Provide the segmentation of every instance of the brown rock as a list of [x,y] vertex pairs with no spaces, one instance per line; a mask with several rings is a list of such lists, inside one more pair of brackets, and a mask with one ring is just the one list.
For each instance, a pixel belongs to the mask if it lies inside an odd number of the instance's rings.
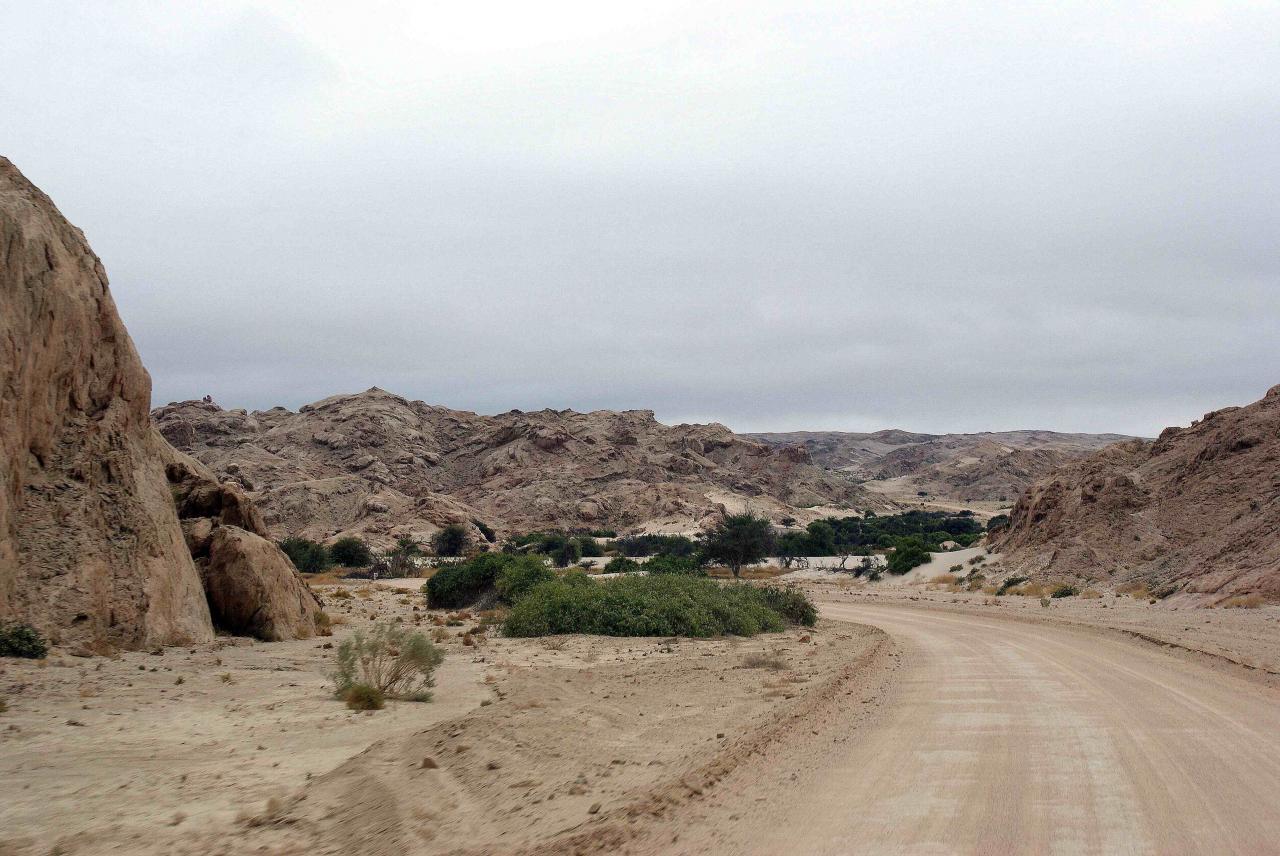
[[1166,428],[1157,440],[1118,443],[1033,484],[1016,503],[1010,525],[996,545],[1010,568],[1043,576],[1068,575],[1116,583],[1141,582],[1171,602],[1215,603],[1237,595],[1260,593],[1272,601],[1280,600],[1280,397],[1270,394],[1254,404],[1211,412],[1188,428]]
[[265,641],[307,638],[316,634],[316,615],[320,608],[319,600],[301,581],[288,557],[273,543],[257,535],[234,526],[218,526],[210,538],[208,563],[202,574],[214,624],[237,634],[251,635]]
[[737,435],[721,425],[663,425],[648,411],[582,413],[552,410],[483,416],[407,400],[376,388],[359,394],[330,397],[292,412],[279,408],[247,414],[192,400],[155,409],[153,416],[165,436],[198,438],[183,449],[225,479],[234,475],[258,487],[253,497],[274,537],[297,534],[316,539],[358,534],[385,548],[403,533],[424,540],[450,522],[467,526],[476,545],[487,543],[475,521],[486,523],[501,533],[547,527],[692,529],[719,503],[751,507],[777,518],[806,514],[793,506],[862,501],[863,496],[850,479],[810,464],[804,450],[781,450]]
[[[53,641],[80,650],[106,652],[118,647],[162,650],[162,646],[212,640],[214,628],[205,589],[217,600],[218,626],[271,639],[314,634],[315,599],[279,550],[257,534],[268,530],[241,487],[219,483],[202,464],[176,452],[153,427],[149,414],[150,380],[113,305],[104,271],[80,232],[6,160],[0,157],[0,617],[29,621]],[[247,429],[248,414],[232,410],[214,430],[220,433]],[[178,440],[190,441],[205,422],[166,426]],[[225,413],[208,402],[205,413]]]
[[80,231],[66,221],[49,198],[28,182],[8,160],[0,157],[0,618],[19,617],[62,643],[132,648],[210,640],[212,628],[200,583],[171,502],[160,456],[164,441],[152,429],[148,416],[150,381],[111,300],[105,272]]

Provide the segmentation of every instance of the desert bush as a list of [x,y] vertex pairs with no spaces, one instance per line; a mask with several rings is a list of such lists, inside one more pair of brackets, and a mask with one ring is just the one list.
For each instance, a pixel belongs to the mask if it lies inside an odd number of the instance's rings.
[[1058,598],[1071,597],[1078,594],[1079,590],[1076,586],[1069,584],[1061,584],[1054,588],[1049,596],[1052,598]]
[[497,539],[496,533],[492,528],[482,521],[477,519],[472,519],[472,523],[489,544],[495,543]]
[[279,546],[286,554],[297,570],[301,572],[316,573],[321,572],[333,564],[329,551],[323,544],[301,537],[289,537],[280,542]]
[[445,526],[432,536],[431,542],[434,553],[438,556],[452,557],[464,555],[469,545],[469,538],[466,528],[460,524],[454,523]]
[[337,540],[328,548],[330,557],[333,562],[344,567],[355,568],[366,567],[372,564],[373,560],[372,550],[360,539],[353,536],[347,536]]
[[556,566],[563,568],[577,563],[582,557],[582,551],[581,542],[576,539],[566,539],[548,553]]
[[575,539],[578,544],[581,556],[585,558],[591,558],[602,557],[604,553],[603,549],[599,543],[592,537],[586,536],[582,536]]
[[495,586],[498,575],[514,557],[507,554],[485,553],[459,563],[440,568],[427,582],[424,587],[429,606],[436,608],[453,608],[470,605]]
[[789,586],[784,588],[772,587],[763,587],[758,590],[767,606],[784,617],[788,622],[812,627],[816,624],[818,616],[817,608],[800,589]]
[[434,684],[433,672],[443,659],[443,653],[421,634],[395,624],[377,623],[368,632],[356,631],[338,646],[337,669],[334,676],[337,694],[346,700],[348,692],[362,685],[373,689],[385,696],[416,701],[430,700],[429,688]]
[[349,709],[361,711],[368,710],[381,710],[385,705],[385,694],[370,685],[361,683],[350,686],[341,695]]
[[925,564],[931,559],[926,546],[921,539],[914,537],[900,538],[895,547],[894,552],[889,555],[887,570],[892,575],[903,575],[918,566]]
[[513,603],[536,585],[555,579],[556,575],[539,556],[521,556],[512,558],[499,573],[495,581],[495,588],[501,598],[508,603]]
[[34,659],[42,659],[47,655],[48,647],[46,642],[36,629],[26,623],[8,623],[0,622],[0,656]]
[[930,584],[941,585],[955,585],[958,581],[958,577],[953,573],[945,573],[936,575],[929,580]]
[[676,535],[647,535],[626,536],[615,540],[611,546],[621,552],[624,556],[631,557],[662,555],[685,557],[693,556],[697,551],[697,543],[688,537]]
[[1025,576],[1012,576],[1001,582],[996,592],[997,596],[1005,594],[1011,589],[1028,581],[1029,578]]
[[743,667],[754,669],[758,668],[779,671],[786,670],[788,666],[787,662],[781,656],[774,654],[768,654],[760,652],[748,654],[743,658]]
[[641,567],[651,575],[668,575],[705,576],[706,572],[694,557],[680,557],[668,555],[660,555],[650,559]]
[[610,560],[604,567],[605,573],[627,573],[642,570],[642,566],[633,560],[624,556],[619,556]]
[[[745,636],[783,629],[788,619],[771,605],[771,598],[780,602],[779,596],[766,594],[766,589],[741,584],[721,585],[707,579],[669,574],[644,576],[630,575],[602,581],[572,581],[567,578],[540,584],[515,603],[503,627],[507,636],[522,637],[583,633],[616,636],[678,636],[705,637],[729,634]],[[804,596],[798,592],[786,595],[786,609],[793,614],[803,616],[803,605],[790,599]]]

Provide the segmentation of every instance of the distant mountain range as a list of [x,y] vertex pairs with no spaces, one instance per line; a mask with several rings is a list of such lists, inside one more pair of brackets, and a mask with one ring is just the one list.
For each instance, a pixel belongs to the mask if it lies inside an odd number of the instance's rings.
[[292,411],[281,408],[250,412],[200,401],[177,402],[154,410],[153,421],[169,441],[251,493],[277,535],[298,534],[320,539],[348,533],[386,544],[402,533],[424,538],[450,522],[469,526],[475,539],[488,527],[501,535],[544,528],[571,528],[658,531],[695,531],[722,511],[750,507],[779,521],[790,517],[802,522],[845,509],[893,510],[893,502],[863,493],[852,476],[813,465],[803,448],[773,446],[737,435],[721,424],[664,426],[651,411],[518,411],[486,416],[410,400],[376,388],[358,394],[334,396]]
[[860,482],[896,480],[896,492],[905,495],[924,493],[928,495],[969,502],[1013,502],[1029,484],[1057,467],[1114,443],[1134,439],[1121,434],[1086,434],[1033,430],[955,434],[929,434],[889,429],[867,433],[829,431],[813,432],[754,433],[743,435],[775,447],[799,446],[807,451],[814,464],[846,473]]

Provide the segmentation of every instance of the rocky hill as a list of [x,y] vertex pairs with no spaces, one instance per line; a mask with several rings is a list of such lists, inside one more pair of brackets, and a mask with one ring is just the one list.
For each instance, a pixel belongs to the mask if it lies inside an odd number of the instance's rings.
[[774,446],[797,445],[807,450],[815,464],[849,473],[860,481],[899,480],[898,491],[908,495],[918,492],[964,501],[1011,502],[1036,479],[1063,464],[1114,443],[1132,438],[1115,434],[1077,434],[1035,430],[934,435],[891,429],[868,433],[836,432],[792,432],[745,435]]
[[116,311],[103,267],[81,234],[8,160],[0,157],[0,619],[28,622],[55,642],[87,652],[212,640],[215,627],[272,640],[313,634],[319,606],[284,555],[262,536],[261,519],[237,487],[220,485],[203,466],[176,453],[155,431],[149,419],[150,380]]
[[1157,593],[1180,600],[1216,602],[1253,592],[1280,601],[1280,389],[1278,385],[1257,403],[1210,412],[1187,428],[1168,428],[1154,441],[1131,441],[1109,447],[1037,481],[1017,502],[1009,528],[996,545],[1009,565],[1044,575],[1074,576],[1116,583],[1144,583]]
[[814,466],[803,449],[771,446],[736,435],[720,424],[664,426],[651,411],[517,411],[487,416],[412,401],[376,388],[359,394],[334,396],[293,411],[277,408],[265,411],[225,410],[212,403],[191,400],[155,409],[154,423],[169,441],[252,493],[273,532],[323,538],[351,532],[385,544],[401,533],[423,538],[452,521],[471,526],[473,538],[482,538],[479,523],[505,534],[545,527],[570,527],[682,531],[696,528],[723,508],[750,507],[778,518],[810,519],[821,515],[807,507],[826,505],[865,505],[867,501],[846,476]]

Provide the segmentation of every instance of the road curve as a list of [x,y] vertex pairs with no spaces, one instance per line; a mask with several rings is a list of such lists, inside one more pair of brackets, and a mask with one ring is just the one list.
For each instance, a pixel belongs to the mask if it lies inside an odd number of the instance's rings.
[[825,605],[824,616],[878,626],[891,635],[905,653],[894,702],[878,723],[861,732],[746,821],[737,851],[761,854],[1271,854],[1280,853],[1280,693],[1135,643],[1058,626],[884,605]]

